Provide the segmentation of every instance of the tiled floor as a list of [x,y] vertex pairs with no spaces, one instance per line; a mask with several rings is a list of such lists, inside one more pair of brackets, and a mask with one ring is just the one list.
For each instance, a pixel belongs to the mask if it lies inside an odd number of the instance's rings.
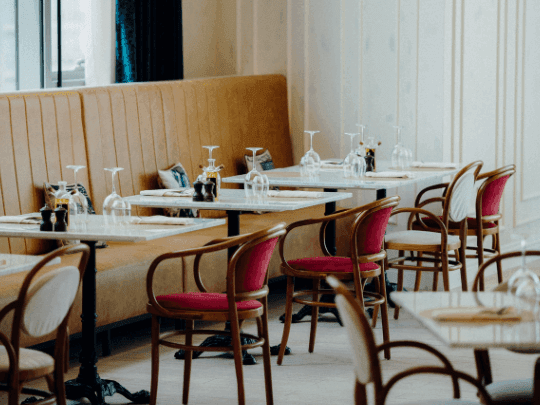
[[[345,330],[326,315],[319,324],[314,354],[308,354],[309,318],[299,324],[294,324],[288,345],[292,348],[294,354],[285,357],[283,366],[277,366],[273,356],[272,364],[275,404],[353,404],[353,375],[351,354]],[[116,379],[131,390],[149,389],[150,377],[150,348],[148,330],[143,330],[116,339],[113,355],[99,360],[101,378]],[[189,404],[237,404],[235,371],[233,361],[223,356],[209,353],[193,363]],[[475,366],[471,350],[449,350],[403,310],[398,321],[391,320],[391,339],[421,341],[433,345],[447,355],[457,369],[475,374]],[[387,403],[398,403],[430,398],[447,398],[451,396],[451,386],[448,378],[422,375],[405,380],[394,388]],[[174,349],[162,348],[158,400],[159,404],[181,404],[183,362],[173,358]],[[536,356],[515,354],[504,350],[492,350],[491,355],[495,380],[531,377]],[[438,364],[429,354],[414,350],[392,350],[392,360],[381,360],[385,380],[403,369],[419,365]],[[244,367],[247,404],[265,404],[262,359],[260,350],[254,350],[260,364]],[[271,296],[270,335],[272,345],[279,343],[283,327],[278,318],[283,310],[284,296],[279,294]],[[463,398],[476,399],[475,389],[463,384]],[[128,403],[123,397],[116,395],[108,399],[108,403],[121,404]],[[67,377],[76,377],[77,365],[74,361]],[[375,330],[378,342],[382,341],[381,321]],[[255,326],[252,322],[245,329],[255,331]],[[0,396],[0,403],[6,403],[5,397]]]

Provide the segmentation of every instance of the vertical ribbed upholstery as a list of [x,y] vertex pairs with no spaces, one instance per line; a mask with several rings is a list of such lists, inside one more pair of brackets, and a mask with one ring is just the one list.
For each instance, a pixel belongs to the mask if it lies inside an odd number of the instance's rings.
[[[145,189],[157,188],[157,170],[163,170],[178,162],[182,163],[193,182],[201,171],[199,164],[206,164],[208,155],[203,145],[220,145],[214,153],[217,163],[226,165],[221,176],[230,176],[244,172],[243,157],[246,147],[256,146],[269,148],[277,168],[293,165],[286,98],[287,91],[285,77],[278,75],[262,76],[232,77],[167,82],[123,84],[96,88],[81,88],[90,172],[91,189],[97,213],[101,213],[103,199],[111,192],[110,173],[102,171],[104,167],[118,166],[126,168],[120,174],[120,194],[124,196],[136,194]],[[145,215],[152,213],[147,209],[139,209],[137,213]]]
[[[38,211],[44,204],[43,181],[55,182],[60,180],[73,181],[73,171],[65,168],[66,165],[74,164],[87,165],[83,130],[80,97],[75,91],[39,91],[30,93],[22,93],[0,94],[0,215],[15,215]],[[0,252],[6,253],[29,254],[43,253],[51,247],[51,242],[31,239],[9,238],[0,238]],[[88,175],[86,169],[78,173],[78,181],[88,186]]]

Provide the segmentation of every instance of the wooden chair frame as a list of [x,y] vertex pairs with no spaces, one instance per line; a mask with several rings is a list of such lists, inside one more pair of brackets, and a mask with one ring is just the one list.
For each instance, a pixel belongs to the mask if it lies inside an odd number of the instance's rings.
[[[503,217],[500,213],[493,215],[482,215],[482,203],[485,192],[489,184],[503,177],[507,176],[511,177],[516,171],[515,165],[511,164],[485,173],[478,174],[475,181],[480,181],[484,180],[478,190],[475,205],[475,215],[477,219],[477,229],[468,228],[466,233],[462,232],[461,226],[457,229],[450,226],[450,222],[445,222],[449,234],[455,235],[459,235],[462,242],[462,248],[459,252],[467,258],[477,258],[479,266],[483,263],[485,257],[492,257],[500,254],[500,233],[499,220]],[[423,189],[418,195],[415,202],[415,206],[420,208],[431,203],[440,202],[444,205],[449,183],[443,183]],[[443,193],[442,197],[437,197],[421,202],[422,198],[427,191],[433,190],[439,188],[443,188]],[[413,226],[418,229],[435,232],[439,230],[431,227],[424,223],[420,217],[416,215],[416,220]],[[466,236],[476,236],[477,242],[477,246],[466,246]],[[484,246],[484,240],[488,235],[492,235],[492,247],[488,248]],[[497,264],[499,284],[503,281],[502,272],[502,268],[499,261]],[[477,252],[474,254],[465,254],[468,249]],[[494,227],[485,227],[486,224],[494,224]],[[443,215],[443,220],[449,219]]]
[[[374,386],[375,405],[383,405],[390,391],[396,383],[407,377],[417,374],[432,374],[447,375],[451,378],[453,390],[454,398],[460,398],[460,394],[459,379],[464,380],[475,386],[485,401],[486,405],[493,404],[484,387],[475,379],[467,374],[455,370],[451,363],[441,352],[426,344],[414,341],[400,341],[386,342],[378,346],[376,345],[375,340],[362,306],[360,302],[354,298],[349,289],[344,286],[338,279],[332,276],[328,276],[327,281],[336,294],[342,295],[353,308],[362,326],[362,338],[366,343],[368,350],[370,373],[372,377],[372,382]],[[432,354],[440,360],[444,367],[416,367],[408,369],[395,375],[384,385],[383,381],[378,353],[388,348],[396,348],[398,347],[406,347],[420,349]],[[366,389],[366,386],[356,379],[355,392],[355,405],[367,405],[368,401]]]
[[55,363],[53,373],[45,376],[37,375],[27,378],[26,382],[39,378],[45,377],[49,388],[49,392],[41,390],[26,388],[21,385],[26,381],[20,381],[19,373],[20,342],[25,305],[29,288],[45,266],[55,258],[70,254],[81,254],[78,267],[80,276],[79,283],[79,288],[90,256],[90,250],[88,246],[83,244],[77,244],[64,247],[56,250],[44,256],[25,277],[19,293],[17,299],[4,307],[0,312],[0,322],[13,311],[11,339],[0,331],[0,342],[6,349],[10,366],[9,379],[6,385],[0,384],[0,390],[8,392],[8,405],[19,405],[19,394],[24,394],[41,396],[45,398],[35,403],[44,405],[53,404],[66,405],[64,381],[64,374],[67,370],[69,365],[69,333],[67,324],[71,311],[71,307],[57,329],[54,355]]
[[[159,369],[159,345],[185,350],[183,403],[187,405],[189,394],[189,386],[193,351],[211,351],[218,352],[233,351],[237,378],[239,404],[245,404],[243,376],[242,351],[263,346],[266,398],[268,404],[273,404],[273,400],[270,361],[270,350],[268,332],[268,273],[266,273],[262,288],[256,291],[244,292],[237,292],[236,275],[238,262],[244,253],[258,244],[270,239],[278,238],[285,234],[285,223],[280,223],[272,227],[253,233],[213,240],[202,247],[167,253],[159,256],[151,263],[147,276],[148,312],[152,314],[152,367],[150,404],[156,404]],[[208,292],[201,277],[199,269],[202,256],[208,253],[220,251],[238,247],[228,263],[227,276],[227,287],[228,311],[192,310],[173,310],[165,308],[159,304],[155,296],[153,286],[154,276],[158,266],[163,261],[180,257],[185,268],[185,257],[194,256],[194,275],[196,284],[200,292]],[[192,345],[193,335],[217,335],[231,336],[232,346],[214,347],[201,347]],[[186,320],[186,330],[160,334],[159,317]],[[194,320],[217,321],[230,321],[231,330],[194,330]],[[242,321],[256,317],[258,332],[258,336],[240,332]],[[262,308],[238,311],[236,303],[251,300],[261,300]],[[180,335],[186,336],[184,344],[175,343],[165,339]],[[241,338],[253,339],[254,343],[241,344]]]
[[[334,294],[332,290],[321,288],[320,283],[329,273],[309,271],[295,268],[290,265],[286,259],[284,254],[286,238],[296,228],[320,223],[319,242],[324,256],[332,256],[325,244],[326,230],[330,221],[339,220],[356,215],[351,231],[349,241],[354,271],[350,273],[330,273],[342,280],[354,281],[356,295],[363,306],[372,306],[376,309],[382,305],[383,333],[385,341],[389,340],[387,300],[385,286],[384,261],[386,253],[382,248],[378,253],[361,255],[357,243],[358,235],[364,220],[378,210],[397,206],[400,200],[399,196],[393,196],[358,207],[342,210],[327,216],[295,222],[287,226],[285,234],[280,242],[279,251],[282,263],[281,268],[287,279],[286,306],[284,328],[277,364],[281,366],[292,322],[292,306],[294,302],[312,306],[309,352],[313,353],[314,349],[318,319],[319,307],[336,308],[335,303],[323,302],[319,300],[320,295]],[[310,290],[294,291],[295,277],[312,279],[314,287]],[[364,292],[364,287],[368,278],[376,278],[380,293]],[[359,265],[365,263],[376,263],[379,262],[379,266],[376,270],[366,271],[360,271]],[[390,359],[390,351],[388,347],[385,351],[385,358]],[[364,303],[364,296],[370,296],[372,300]],[[298,298],[307,295],[311,295],[311,299]],[[377,312],[374,311],[374,324],[377,318]]]

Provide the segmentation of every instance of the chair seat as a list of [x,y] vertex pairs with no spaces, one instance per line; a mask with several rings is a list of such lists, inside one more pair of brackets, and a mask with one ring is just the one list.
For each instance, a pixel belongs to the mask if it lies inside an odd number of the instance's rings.
[[[36,379],[52,373],[54,370],[54,358],[47,354],[36,350],[21,348],[19,354],[19,381]],[[5,382],[8,376],[9,370],[9,360],[5,346],[0,346],[0,381]]]
[[[352,260],[347,257],[339,257],[327,256],[325,257],[319,257],[305,258],[292,260],[288,262],[291,266],[297,269],[302,269],[314,272],[349,273],[353,273],[353,267]],[[380,267],[377,264],[372,262],[373,263],[361,263],[359,266],[361,271],[367,271],[376,270]]]
[[[227,294],[221,293],[178,293],[158,296],[156,299],[160,305],[167,309],[207,311],[228,311],[229,307],[228,305]],[[262,304],[256,300],[238,302],[237,305],[238,310],[250,310],[262,307]]]
[[[389,249],[404,250],[414,250],[414,247],[418,247],[418,250],[439,249],[441,245],[441,235],[438,233],[423,231],[410,230],[408,231],[402,231],[390,233],[385,236],[385,241]],[[453,250],[459,248],[460,244],[459,236],[455,235],[448,235],[448,249]]]
[[532,379],[524,379],[522,380],[510,380],[495,382],[486,386],[486,390],[491,397],[494,403],[498,405],[533,404],[533,383]]
[[[433,228],[437,230],[440,229],[436,222],[432,219],[428,217],[423,217],[422,220],[427,227]],[[477,219],[473,217],[467,217],[467,225],[468,229],[477,229],[478,225],[477,223]],[[460,222],[455,222],[449,221],[449,229],[454,230],[460,230]],[[497,227],[495,223],[489,222],[491,223],[483,223],[483,228],[486,229]],[[414,221],[412,226],[421,226],[418,221]],[[442,220],[442,216],[438,217]]]

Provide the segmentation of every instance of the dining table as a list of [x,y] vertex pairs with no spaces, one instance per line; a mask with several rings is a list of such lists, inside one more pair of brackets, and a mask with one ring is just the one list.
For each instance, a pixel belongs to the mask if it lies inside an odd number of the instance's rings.
[[[314,176],[301,175],[299,165],[262,171],[268,178],[270,187],[321,188],[326,192],[336,192],[340,190],[376,190],[376,200],[386,198],[388,189],[393,189],[399,187],[407,187],[424,182],[442,181],[444,177],[456,174],[461,169],[460,165],[444,167],[435,167],[440,165],[437,161],[432,168],[426,163],[421,167],[412,167],[402,170],[397,170],[391,167],[391,162],[382,159],[377,161],[377,173],[385,172],[396,173],[406,171],[407,178],[389,177],[345,177],[341,159],[329,159],[322,162],[321,168],[318,174]],[[326,229],[325,240],[328,251],[333,255],[337,254],[336,241],[336,227],[333,220]],[[293,322],[298,322],[312,312],[310,306],[305,305],[299,312],[293,315]],[[237,175],[221,179],[223,183],[243,184],[245,175]],[[336,202],[327,202],[325,208],[325,215],[329,215],[336,211]],[[320,314],[327,312],[334,314],[341,325],[338,312],[331,308],[320,307]],[[388,281],[386,276],[386,290],[391,292],[396,290],[396,285]],[[333,295],[324,295],[322,300],[333,300]],[[375,287],[367,284],[368,290]],[[394,306],[390,298],[389,305]]]
[[107,225],[104,217],[100,215],[89,215],[86,223],[81,225],[81,229],[70,229],[66,232],[52,232],[40,231],[39,225],[32,224],[10,223],[0,224],[0,237],[28,238],[32,239],[77,240],[89,246],[90,250],[90,255],[83,278],[82,287],[82,312],[81,316],[82,330],[81,338],[82,344],[80,359],[81,364],[77,378],[66,382],[66,398],[74,400],[86,398],[94,405],[100,405],[105,404],[105,397],[118,393],[134,403],[143,404],[149,404],[149,392],[145,390],[132,393],[115,380],[100,379],[97,364],[96,331],[96,322],[98,314],[96,312],[96,243],[102,241],[130,242],[134,243],[153,240],[222,225],[226,222],[222,219],[194,219],[185,225],[126,224],[121,226],[115,226]]
[[[228,236],[236,236],[240,234],[240,217],[242,212],[277,212],[298,210],[324,204],[333,204],[334,210],[336,201],[352,198],[352,193],[340,192],[307,193],[302,197],[279,197],[279,195],[262,199],[247,198],[244,190],[221,188],[219,195],[219,200],[214,202],[194,201],[191,196],[179,197],[154,196],[142,195],[124,197],[133,206],[138,206],[156,208],[173,208],[219,210],[226,211],[227,218]],[[222,347],[230,344],[230,336],[215,335],[206,339],[200,345],[207,347]],[[243,365],[252,365],[257,363],[255,359],[248,351],[243,351]],[[185,354],[183,350],[179,350],[175,354],[176,359],[183,359]],[[277,355],[279,351],[279,345],[271,347],[271,353]],[[197,358],[204,352],[200,351],[193,351],[193,359]],[[229,248],[229,258],[234,252],[235,248]],[[287,347],[286,354],[290,354],[291,350]],[[224,328],[229,328],[228,322]]]
[[[438,339],[450,348],[468,348],[474,350],[476,362],[478,369],[478,376],[486,385],[492,382],[491,369],[486,351],[491,348],[502,348],[522,353],[540,353],[540,323],[531,312],[518,312],[517,308],[522,306],[517,298],[505,292],[496,291],[486,292],[473,292],[451,291],[449,292],[395,292],[391,293],[393,300],[418,321]],[[516,309],[516,317],[505,315],[505,309]],[[471,314],[476,314],[480,312],[480,319],[471,318]],[[456,321],[456,317],[465,317],[460,321]],[[493,310],[500,315],[492,316]]]

